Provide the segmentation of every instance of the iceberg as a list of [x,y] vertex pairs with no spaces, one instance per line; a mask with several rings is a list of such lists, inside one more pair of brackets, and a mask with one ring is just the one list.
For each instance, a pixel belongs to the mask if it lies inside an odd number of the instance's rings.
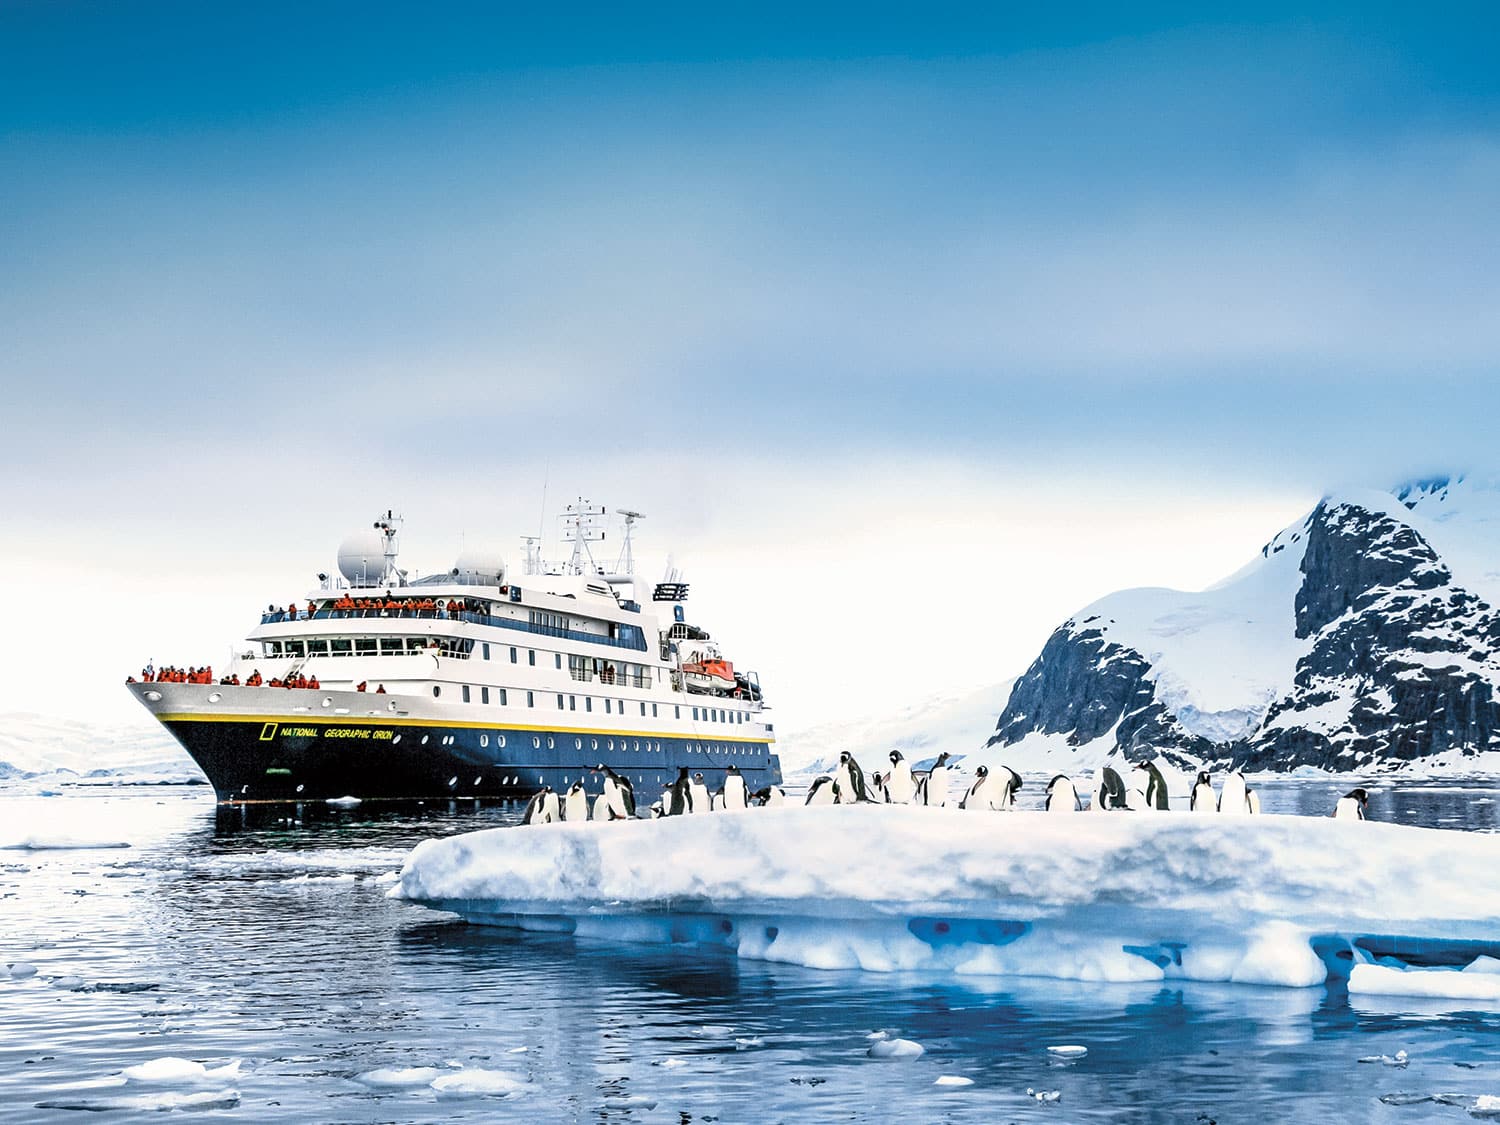
[[[742,957],[824,968],[1036,976],[1093,981],[1201,980],[1308,988],[1364,965],[1419,971],[1500,956],[1500,836],[1376,823],[1276,815],[1224,819],[1137,813],[1097,816],[979,813],[903,805],[759,808],[753,814],[498,828],[423,842],[407,859],[390,897],[487,924],[613,940],[725,948]],[[1470,992],[1493,984],[1494,974],[1467,973]]]

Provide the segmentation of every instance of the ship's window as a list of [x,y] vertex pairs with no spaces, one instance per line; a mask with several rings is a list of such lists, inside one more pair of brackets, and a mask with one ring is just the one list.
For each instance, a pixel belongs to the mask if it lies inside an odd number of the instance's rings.
[[332,656],[347,656],[351,654],[352,650],[352,643],[350,639],[344,638],[334,638],[330,642]]
[[596,737],[591,740],[591,748],[597,751],[598,747],[598,741]]
[[470,685],[464,684],[461,688],[462,701],[466,703],[471,702],[471,696]]
[[541,744],[540,737],[538,736],[533,736],[532,740],[534,748],[539,748]]
[[697,721],[698,717],[699,709],[695,706],[692,711],[692,716],[694,721]]
[[440,696],[441,691],[441,687],[438,685],[434,685],[432,691],[435,698]]
[[487,643],[482,643],[482,658],[487,661],[490,660],[490,644],[486,642]]
[[555,658],[555,666],[559,671],[562,666],[562,659],[560,653],[554,654]]
[[585,697],[585,709],[588,713],[592,711],[592,697]]
[[403,642],[401,638],[382,638],[379,643],[382,654],[399,654],[402,650],[403,646]]
[[510,658],[510,662],[514,664],[518,662],[518,649],[512,645],[509,650]]
[[498,699],[500,706],[508,705],[508,698],[507,689],[503,688],[498,688]]
[[429,736],[425,734],[421,736],[420,743],[425,746],[429,740]]
[[536,660],[536,655],[535,650],[528,650],[529,665],[535,666]]
[[680,719],[680,705],[674,705],[674,718]]
[[316,639],[308,642],[308,650],[310,655],[326,655],[328,652],[328,641],[323,639]]
[[604,701],[605,708],[606,714],[611,713],[611,701],[607,697]]
[[576,710],[576,696],[571,695],[568,697],[569,709],[572,710]]
[[489,739],[487,734],[481,734],[480,741],[481,747],[487,747],[488,745]]
[[294,640],[286,642],[286,655],[301,656],[305,655],[303,642]]
[[410,637],[406,639],[407,650],[414,653],[419,652],[425,647],[425,643],[422,638]]
[[640,752],[640,744],[639,740],[635,740],[634,745],[634,749],[636,752]]
[[267,655],[276,656],[281,655],[282,647],[280,641],[267,642],[266,651]]
[[582,745],[582,741],[581,738],[575,737],[575,749],[581,749]]
[[609,752],[614,750],[614,743],[612,738],[607,740],[606,744],[606,748]]
[[396,734],[392,740],[393,745],[399,743],[402,738],[402,734]]
[[561,693],[556,696],[557,706],[558,710],[564,709],[564,697]]
[[497,737],[497,746],[504,748],[506,744],[506,736],[502,734]]
[[528,690],[526,694],[528,707],[534,707],[534,694],[532,691]]
[[373,638],[357,638],[354,642],[354,649],[357,655],[372,655],[376,653],[377,649],[377,641]]
[[487,705],[490,701],[490,689],[486,686],[481,686],[481,702]]
[[646,705],[644,701],[639,703],[640,709],[640,715],[645,717],[646,711]]
[[553,749],[555,745],[553,736],[549,735],[547,738],[547,746],[549,749]]
[[653,718],[658,717],[658,705],[652,702],[651,709],[651,713]]

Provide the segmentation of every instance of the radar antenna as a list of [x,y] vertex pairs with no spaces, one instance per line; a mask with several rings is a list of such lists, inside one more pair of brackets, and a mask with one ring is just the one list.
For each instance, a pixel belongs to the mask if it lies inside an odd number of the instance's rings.
[[528,575],[537,575],[542,573],[542,565],[540,541],[540,536],[522,536],[524,556],[524,573]]
[[624,540],[620,557],[616,565],[616,573],[633,577],[635,573],[632,544],[632,536],[635,523],[646,517],[641,512],[617,508],[616,513],[624,518]]
[[598,569],[587,543],[605,540],[605,531],[600,525],[606,515],[606,509],[601,505],[591,504],[580,497],[576,503],[567,505],[563,521],[563,541],[573,543],[573,550],[566,572],[576,575],[584,575],[584,559],[588,562],[588,573],[596,573]]
[[399,525],[404,522],[403,517],[395,516],[393,510],[389,510],[375,520],[373,526],[383,536],[383,550],[385,565],[381,580],[387,582],[394,580],[404,586],[404,575],[396,566],[398,546]]

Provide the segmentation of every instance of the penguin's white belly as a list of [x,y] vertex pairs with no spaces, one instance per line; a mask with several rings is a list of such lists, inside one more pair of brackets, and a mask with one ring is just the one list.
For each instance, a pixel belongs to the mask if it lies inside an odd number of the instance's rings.
[[1219,812],[1228,815],[1246,815],[1249,811],[1244,778],[1236,773],[1226,778],[1219,800]]
[[582,821],[588,819],[588,799],[586,794],[580,793],[576,794],[570,793],[564,804],[564,819],[568,821]]
[[594,798],[593,809],[593,819],[598,820],[608,820],[610,817],[607,798],[602,792]]
[[1192,802],[1192,811],[1199,814],[1213,814],[1217,813],[1216,799],[1211,786],[1200,785],[1195,787]]
[[927,802],[928,806],[942,807],[947,804],[949,789],[948,775],[946,767],[937,767],[932,770],[927,783]]
[[695,782],[689,789],[691,809],[693,813],[706,813],[711,811],[711,801],[705,785]]
[[909,767],[903,762],[895,766],[887,783],[887,790],[891,803],[910,804],[915,794],[915,785]]
[[1358,802],[1353,798],[1345,797],[1338,800],[1333,815],[1334,819],[1361,820],[1362,818]]

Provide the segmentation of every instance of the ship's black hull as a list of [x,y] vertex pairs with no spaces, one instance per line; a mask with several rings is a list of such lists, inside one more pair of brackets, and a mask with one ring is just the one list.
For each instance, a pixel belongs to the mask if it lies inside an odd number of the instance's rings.
[[602,777],[589,771],[601,762],[629,779],[642,806],[651,804],[684,766],[702,775],[710,790],[720,787],[730,765],[738,767],[751,791],[781,781],[779,761],[764,742],[712,742],[664,737],[639,738],[568,731],[509,730],[407,722],[400,725],[343,721],[173,718],[162,721],[205,772],[220,802],[303,801],[352,796],[362,799],[416,800],[525,797],[546,785],[561,792],[582,778],[590,794],[600,792]]

